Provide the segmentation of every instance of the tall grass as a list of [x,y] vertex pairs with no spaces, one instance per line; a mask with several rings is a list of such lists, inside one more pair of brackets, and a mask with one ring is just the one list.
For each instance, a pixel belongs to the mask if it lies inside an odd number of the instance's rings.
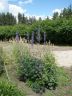
[[6,76],[10,82],[9,74],[8,76],[8,71],[6,67],[7,66],[5,65],[10,63],[10,60],[9,59],[5,53],[4,49],[1,47],[0,48],[0,73],[1,75],[4,71],[6,75]]
[[4,48],[0,47],[0,75],[3,73],[4,69],[4,64],[3,53],[3,49]]
[[7,81],[0,81],[0,96],[24,96],[26,95],[22,93],[17,89],[19,88],[15,88],[17,87],[11,83]]

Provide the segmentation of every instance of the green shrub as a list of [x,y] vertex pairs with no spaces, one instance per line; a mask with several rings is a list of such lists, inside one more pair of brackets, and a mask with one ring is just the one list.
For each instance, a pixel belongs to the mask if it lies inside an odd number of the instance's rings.
[[44,68],[45,66],[44,70],[43,79],[45,83],[46,88],[51,89],[55,89],[57,85],[57,67],[55,62],[55,58],[53,57],[52,53],[48,52],[47,55],[46,53],[43,59],[44,61]]
[[21,45],[19,43],[14,47],[15,49],[14,48],[14,53],[16,60],[17,65],[18,63],[17,67],[18,65],[17,70],[18,68],[17,72],[18,70],[19,80],[20,80],[24,82],[28,82],[27,83],[32,89],[34,91],[37,93],[41,93],[45,91],[45,88],[51,89],[55,89],[57,85],[57,72],[56,67],[57,69],[55,62],[55,60],[51,53],[49,53],[45,56],[44,56],[43,60],[36,58],[31,56],[30,53],[25,46]]
[[1,46],[0,48],[0,75],[3,73],[4,69],[4,65],[3,54],[3,50]]
[[0,96],[26,96],[20,92],[20,91],[16,88],[17,87],[12,84],[8,82],[4,81],[0,81]]
[[36,80],[35,82],[28,80],[27,83],[28,86],[32,88],[33,91],[37,93],[41,93],[41,95],[44,91],[45,93],[45,87],[46,89],[45,84],[43,81],[44,80]]

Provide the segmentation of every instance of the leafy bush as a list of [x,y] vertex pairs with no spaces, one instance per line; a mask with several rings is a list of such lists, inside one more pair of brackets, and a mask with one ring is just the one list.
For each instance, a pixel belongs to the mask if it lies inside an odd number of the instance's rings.
[[35,80],[35,82],[29,80],[27,81],[27,85],[32,88],[33,91],[37,93],[41,93],[41,95],[44,91],[45,93],[45,87],[46,89],[45,82],[44,83],[42,79],[40,80]]
[[27,49],[28,48],[24,46],[18,43],[18,44],[15,45],[14,50],[14,54],[17,65],[18,63],[17,68],[17,70],[19,78],[19,80],[20,80],[27,83],[28,87],[29,85],[33,90],[34,91],[38,93],[41,93],[45,91],[45,88],[50,89],[55,89],[57,85],[57,72],[56,67],[57,69],[55,62],[55,60],[51,53],[46,54],[43,59],[43,60],[33,57],[32,57],[30,53]]
[[3,54],[3,50],[1,46],[0,48],[0,74],[2,74],[4,70],[4,65]]
[[48,52],[49,53],[45,54],[44,59],[43,57],[45,69],[43,70],[45,71],[43,75],[43,79],[45,83],[46,88],[51,89],[55,89],[57,85],[57,67],[55,62],[55,58],[53,57],[52,53]]
[[0,96],[26,96],[20,92],[20,91],[16,88],[17,87],[12,84],[8,82],[4,81],[0,81]]

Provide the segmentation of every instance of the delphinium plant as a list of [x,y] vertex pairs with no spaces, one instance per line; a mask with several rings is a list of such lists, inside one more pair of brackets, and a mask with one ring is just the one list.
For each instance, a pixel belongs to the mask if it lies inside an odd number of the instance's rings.
[[29,43],[29,32],[27,32],[27,43]]
[[46,32],[44,32],[44,46],[46,43]]
[[40,45],[40,25],[37,31],[37,41]]
[[16,39],[15,37],[17,43],[18,41],[19,43],[19,34],[20,33],[16,32]]
[[40,47],[41,35],[40,30],[41,32],[40,27],[40,26],[39,24],[36,30],[37,35],[36,33],[37,38],[36,36],[37,42],[37,55],[40,59],[41,55],[41,51],[39,47]]
[[32,33],[31,41],[32,47],[34,43],[34,30]]
[[47,53],[48,52],[46,42],[46,32],[44,32],[43,35],[43,41],[44,41],[43,45],[44,43],[43,48],[44,52]]

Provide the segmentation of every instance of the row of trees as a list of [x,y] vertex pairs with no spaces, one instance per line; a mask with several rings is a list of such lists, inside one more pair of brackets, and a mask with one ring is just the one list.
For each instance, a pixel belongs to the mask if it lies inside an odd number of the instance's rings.
[[35,22],[36,22],[36,18],[34,17],[30,17],[28,20],[27,16],[26,18],[24,14],[18,13],[18,21],[17,23],[17,18],[15,17],[10,13],[0,13],[0,25],[3,25],[1,26],[6,25],[14,25],[18,23],[19,24],[31,24]]
[[10,13],[0,13],[0,25],[12,25],[16,24],[16,18]]
[[18,13],[18,24],[31,24],[37,21],[35,17],[30,17],[28,18],[24,16],[26,15],[19,13]]

